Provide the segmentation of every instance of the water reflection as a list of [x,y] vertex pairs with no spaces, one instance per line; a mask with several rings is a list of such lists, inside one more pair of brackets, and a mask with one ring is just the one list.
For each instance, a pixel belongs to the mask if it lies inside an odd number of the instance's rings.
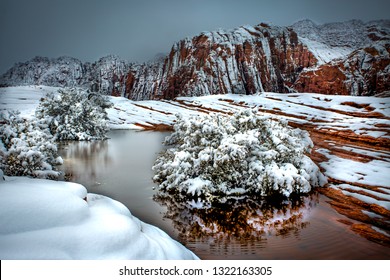
[[64,142],[60,147],[60,152],[65,161],[64,164],[65,168],[63,170],[65,180],[74,181],[91,181],[96,182],[99,175],[102,169],[109,169],[113,161],[108,148],[108,139],[103,141],[72,141]]
[[206,240],[211,237],[215,240],[224,241],[228,243],[233,238],[237,241],[243,241],[247,242],[260,241],[264,239],[268,236],[286,236],[292,234],[299,235],[300,230],[304,228],[309,224],[308,219],[310,210],[318,204],[318,194],[312,194],[291,199],[266,201],[260,198],[229,199],[224,203],[216,203],[207,204],[200,200],[187,202],[183,197],[169,195],[165,193],[159,192],[154,196],[154,200],[167,208],[165,218],[172,220],[175,228],[179,233],[179,239],[183,242],[197,242]]
[[152,181],[153,173],[151,167],[162,148],[162,141],[168,133],[125,131],[111,131],[107,141],[71,142],[67,145],[62,145],[60,152],[65,164],[59,167],[64,171],[72,174],[72,181],[80,183],[87,187],[89,192],[108,196],[123,203],[129,208],[133,215],[143,221],[161,228],[175,239],[183,243],[203,259],[358,259],[390,259],[389,248],[369,241],[352,232],[346,225],[338,221],[347,219],[335,211],[327,202],[329,198],[321,194],[314,194],[296,199],[285,201],[263,202],[259,199],[230,200],[223,204],[208,205],[199,201],[186,201],[179,197],[170,198],[152,188],[157,186]]

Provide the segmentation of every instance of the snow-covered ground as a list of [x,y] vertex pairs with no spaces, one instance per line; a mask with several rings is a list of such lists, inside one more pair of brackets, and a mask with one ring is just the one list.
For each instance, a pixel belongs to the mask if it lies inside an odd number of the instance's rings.
[[131,214],[129,210],[121,203],[104,196],[95,194],[88,194],[83,186],[75,183],[61,182],[39,179],[32,179],[24,177],[6,177],[5,181],[1,180],[0,185],[0,259],[143,259],[198,259],[195,255],[158,228],[142,222]]
[[[157,101],[133,101],[122,98],[111,97],[114,106],[108,110],[111,129],[155,129],[161,124],[171,126],[176,119],[176,113],[188,116],[218,112],[225,114],[231,114],[243,108],[256,107],[259,114],[287,120],[293,126],[308,130],[314,143],[313,158],[328,178],[330,188],[325,188],[322,193],[354,209],[352,216],[348,216],[356,221],[368,224],[369,229],[383,237],[390,234],[389,222],[390,218],[390,159],[389,153],[390,141],[390,98],[342,96],[336,96],[302,93],[285,94],[273,93],[262,93],[254,96],[234,95],[234,94],[179,98],[172,101],[165,100]],[[28,87],[0,88],[0,110],[19,109],[25,117],[30,115],[44,93],[50,91],[49,87],[34,87]],[[336,210],[345,212],[345,208],[341,207]],[[355,215],[358,211],[360,216]]]
[[48,93],[53,92],[57,92],[59,88],[44,86],[18,86],[20,87],[0,88],[0,112],[3,110],[16,110],[21,112],[21,116],[28,118],[34,116],[35,110],[39,103],[41,98],[45,96]]
[[[172,125],[178,113],[185,115],[196,115],[213,111],[228,113],[232,113],[244,107],[257,107],[262,114],[274,117],[278,116],[288,120],[302,124],[315,123],[318,130],[327,129],[342,131],[352,131],[356,134],[370,136],[375,138],[382,137],[390,139],[389,127],[390,123],[390,98],[361,97],[351,96],[333,96],[317,94],[300,93],[284,94],[268,92],[250,96],[230,94],[199,97],[182,97],[174,101],[164,100],[133,101],[120,97],[110,97],[114,106],[108,110],[111,129],[143,129],[145,125],[151,128],[156,124],[163,124]],[[59,88],[44,86],[22,86],[16,87],[0,88],[0,110],[19,110],[24,117],[32,117],[40,99],[48,92],[56,92]]]
[[315,122],[318,129],[332,129],[342,131],[348,131],[353,130],[354,133],[369,136],[390,138],[388,129],[380,129],[380,127],[389,125],[389,119],[375,118],[370,117],[374,114],[390,116],[390,98],[332,96],[316,94],[295,93],[293,94],[263,93],[259,95],[250,96],[230,94],[199,97],[183,97],[173,101],[133,101],[123,98],[112,98],[111,100],[114,104],[113,108],[109,109],[110,124],[112,128],[121,129],[134,128],[135,124],[148,125],[164,123],[170,125],[176,119],[175,114],[179,113],[185,115],[196,115],[213,111],[219,111],[225,113],[232,113],[245,107],[257,107],[261,113],[272,117],[281,116],[285,119],[302,124],[307,124]]

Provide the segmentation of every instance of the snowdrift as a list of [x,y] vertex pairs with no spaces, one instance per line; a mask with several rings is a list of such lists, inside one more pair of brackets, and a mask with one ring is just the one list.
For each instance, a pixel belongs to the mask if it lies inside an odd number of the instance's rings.
[[85,188],[80,184],[22,177],[6,177],[6,180],[0,182],[0,259],[139,259],[198,259],[194,254],[156,227],[142,222],[131,214],[129,210],[121,203],[104,196],[95,194],[88,194]]

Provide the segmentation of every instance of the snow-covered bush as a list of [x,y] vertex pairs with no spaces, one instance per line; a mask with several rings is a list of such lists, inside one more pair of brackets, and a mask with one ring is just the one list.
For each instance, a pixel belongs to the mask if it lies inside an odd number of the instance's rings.
[[44,121],[30,120],[24,119],[16,112],[3,112],[0,118],[1,125],[0,130],[0,167],[4,172],[5,175],[14,176],[30,176],[44,178],[57,178],[60,173],[52,169],[54,165],[62,164],[62,158],[57,155],[57,145],[53,142],[53,138],[48,129],[47,125]]
[[215,114],[185,118],[179,116],[174,128],[174,133],[165,139],[165,144],[174,146],[168,149],[158,157],[153,168],[157,172],[153,180],[159,183],[159,190],[175,193],[180,193],[190,197],[198,196],[218,199],[230,196],[237,196],[254,194],[264,196],[279,194],[287,197],[294,193],[306,193],[310,191],[312,186],[321,186],[325,184],[326,180],[312,160],[307,156],[313,145],[308,133],[299,129],[293,129],[284,122],[257,115],[255,111],[247,109],[238,112],[230,116]]
[[46,98],[42,99],[36,111],[36,117],[48,120],[50,130],[56,140],[85,140],[104,139],[108,130],[108,118],[105,109],[112,105],[105,96],[99,94],[86,92],[80,89],[61,89],[58,94],[48,94]]

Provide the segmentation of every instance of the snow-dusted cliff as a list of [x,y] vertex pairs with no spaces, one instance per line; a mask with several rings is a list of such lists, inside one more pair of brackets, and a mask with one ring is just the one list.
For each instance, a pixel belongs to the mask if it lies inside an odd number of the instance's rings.
[[[230,30],[220,30],[212,32],[204,32],[192,38],[187,38],[174,44],[170,52],[162,63],[155,65],[147,71],[141,67],[142,71],[134,72],[128,77],[129,81],[126,91],[129,97],[137,96],[137,99],[164,98],[170,99],[179,96],[196,96],[225,93],[251,94],[262,91],[289,92],[291,86],[303,68],[317,66],[317,60],[312,53],[308,51],[307,47],[299,41],[297,35],[291,28],[271,26],[261,24],[256,26],[245,26]],[[142,89],[147,88],[152,90],[140,92],[138,83],[142,84]]]
[[51,59],[37,56],[29,61],[22,63],[17,63],[2,76],[0,80],[0,84],[8,86],[19,85],[40,85],[38,84],[54,86],[75,86],[80,84],[85,74],[86,70],[81,61],[71,57],[60,57],[55,59]]
[[304,69],[294,84],[294,89],[299,92],[314,92],[332,94],[357,95],[372,95],[388,91],[390,91],[390,20],[385,20],[373,21],[366,23],[355,20],[339,23],[333,23],[321,25],[316,25],[310,21],[306,20],[297,23],[292,26],[294,30],[299,34],[300,39],[316,57],[321,62],[314,69]]
[[29,61],[22,63],[18,63],[1,76],[0,81],[0,85],[4,86],[27,85],[44,85],[60,87],[79,87],[88,88],[94,91],[99,91],[113,95],[123,95],[124,87],[124,77],[130,69],[130,64],[115,56],[110,55],[102,58],[93,63],[84,63],[77,59],[70,57],[62,57],[51,59],[44,57],[36,57]]
[[18,63],[0,78],[0,85],[6,86],[40,84],[55,86],[79,86],[112,95],[122,96],[135,100],[166,98],[170,99],[180,96],[194,96],[227,93],[251,94],[264,91],[283,92],[311,92],[329,94],[364,95],[373,95],[390,90],[390,20],[373,21],[366,23],[356,20],[318,25],[309,20],[304,20],[287,27],[272,26],[265,24],[253,26],[244,26],[230,30],[219,30],[211,32],[204,32],[192,38],[186,38],[174,44],[169,54],[154,61],[142,64],[128,63],[114,56],[105,57],[94,63],[83,63],[75,58],[63,57],[52,59],[37,57],[25,63]]

